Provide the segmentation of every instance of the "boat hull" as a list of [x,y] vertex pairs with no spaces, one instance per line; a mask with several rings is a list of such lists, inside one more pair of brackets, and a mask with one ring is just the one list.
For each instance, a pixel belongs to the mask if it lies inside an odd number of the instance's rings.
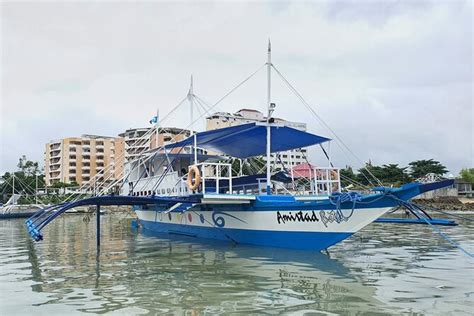
[[327,248],[349,237],[385,213],[390,208],[369,208],[349,210],[309,210],[301,211],[297,210],[235,211],[227,211],[220,208],[213,210],[197,208],[184,212],[172,212],[166,213],[159,210],[136,208],[136,212],[143,228],[151,232],[175,234],[207,239],[225,240],[234,243],[255,245],[260,246],[319,251]]

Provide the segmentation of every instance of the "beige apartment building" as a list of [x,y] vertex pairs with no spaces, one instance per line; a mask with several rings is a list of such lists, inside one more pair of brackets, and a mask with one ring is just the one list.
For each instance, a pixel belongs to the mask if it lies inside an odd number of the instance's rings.
[[[254,109],[241,109],[235,113],[217,112],[206,118],[206,129],[210,130],[243,124],[259,122],[263,122],[268,119],[259,111]],[[284,152],[279,153],[279,158],[276,154],[272,154],[272,159],[275,163],[276,169],[283,169],[283,166],[279,162],[280,160],[287,167],[293,166],[307,162],[306,159],[307,151],[304,147],[303,149]],[[294,122],[289,121],[279,118],[274,118],[275,123],[277,123],[304,131],[306,131],[306,123]],[[266,161],[266,156],[262,158]]]
[[[158,141],[156,137],[156,127],[150,127],[148,128],[134,128],[126,130],[124,133],[118,135],[124,139],[125,153],[125,162],[131,162],[141,155],[152,149],[174,142],[179,141],[191,135],[191,131],[185,129],[173,127],[160,127]],[[180,149],[174,149],[170,152],[178,152]]]
[[73,137],[52,141],[46,144],[45,153],[45,177],[46,185],[50,186],[56,182],[71,183],[75,182],[82,185],[93,179],[110,183],[115,180],[122,178],[124,165],[124,140],[120,137],[112,137],[93,135],[83,135],[80,137]]
[[124,143],[125,157],[125,162],[129,162],[135,160],[139,156],[150,149],[150,136],[152,131],[150,127],[146,128],[131,128],[118,135],[123,139]]
[[[156,135],[157,135],[156,131],[153,131],[150,140],[150,148],[152,149],[172,143],[185,139],[191,135],[191,131],[185,129],[173,127],[164,127],[159,129],[159,135],[157,143]],[[180,148],[176,148],[170,151],[173,152],[178,152]]]

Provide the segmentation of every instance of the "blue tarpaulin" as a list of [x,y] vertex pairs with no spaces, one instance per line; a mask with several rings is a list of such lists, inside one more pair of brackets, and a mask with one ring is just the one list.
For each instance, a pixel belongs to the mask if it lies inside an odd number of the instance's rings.
[[[266,154],[266,126],[254,123],[240,125],[198,133],[196,134],[197,142],[197,147],[203,148],[211,151],[223,153],[233,157],[244,158]],[[285,126],[276,126],[271,126],[271,152],[278,152],[305,147],[325,142],[330,139]],[[179,142],[167,145],[166,148],[173,148],[194,145],[194,135]]]

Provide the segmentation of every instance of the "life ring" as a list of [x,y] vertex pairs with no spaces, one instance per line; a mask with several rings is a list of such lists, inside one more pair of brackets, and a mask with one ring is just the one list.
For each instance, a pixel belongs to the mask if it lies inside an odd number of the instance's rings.
[[[187,181],[188,188],[192,191],[196,191],[201,183],[201,176],[199,168],[195,165],[192,165],[189,170],[188,174]],[[194,178],[194,183],[193,181]]]

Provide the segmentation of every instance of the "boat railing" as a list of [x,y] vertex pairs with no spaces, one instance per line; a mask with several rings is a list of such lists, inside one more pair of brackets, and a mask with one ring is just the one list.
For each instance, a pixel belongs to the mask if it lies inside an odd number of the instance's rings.
[[[232,164],[222,163],[203,162],[198,164],[197,165],[201,172],[202,184],[202,192],[210,193],[214,193],[218,194],[222,188],[220,188],[220,182],[225,179],[227,182],[226,188],[229,193],[233,192],[232,181]],[[215,180],[215,187],[206,187],[206,180]]]
[[164,196],[181,195],[185,195],[189,194],[189,190],[186,185],[186,182],[181,179],[177,171],[172,171],[165,174],[159,174],[149,177],[140,179],[136,181],[129,181],[128,195],[137,196],[144,196],[157,195]]
[[[231,191],[227,185],[220,185],[219,188],[221,193],[223,192],[227,194],[232,194],[236,195],[240,194],[245,195],[251,194],[252,195],[267,195],[266,182],[266,178],[257,178],[255,182],[251,182],[243,184],[232,184]],[[294,194],[289,190],[280,182],[272,180],[272,193],[275,194],[285,195],[287,194],[289,195]]]
[[311,190],[312,194],[319,195],[325,194],[330,195],[336,192],[340,192],[341,188],[340,175],[340,169],[331,167],[316,167],[312,169],[311,179],[314,179],[311,182]]

